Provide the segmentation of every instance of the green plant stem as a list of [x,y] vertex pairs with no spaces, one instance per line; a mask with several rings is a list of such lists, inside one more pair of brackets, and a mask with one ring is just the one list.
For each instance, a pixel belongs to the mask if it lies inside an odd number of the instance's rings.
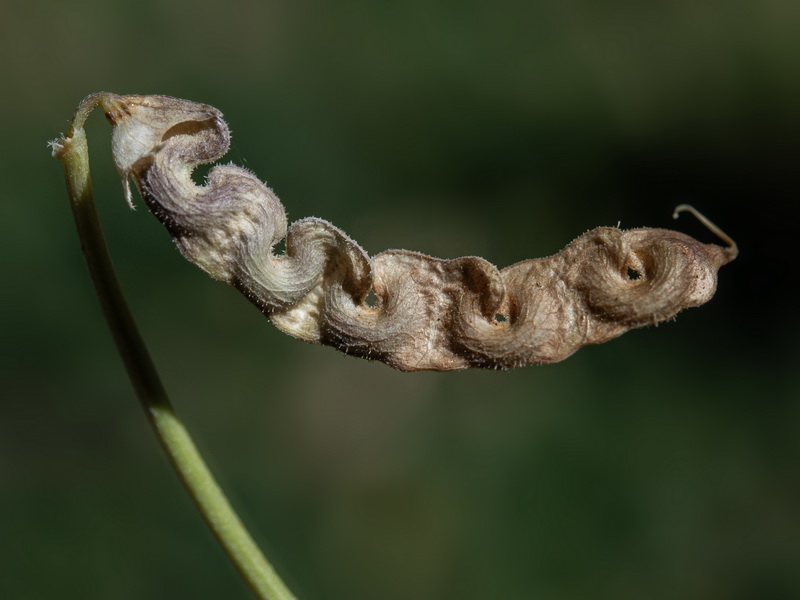
[[93,196],[89,169],[88,148],[83,125],[89,113],[104,101],[104,94],[95,94],[88,97],[79,105],[67,134],[53,145],[54,155],[63,162],[72,209],[83,252],[106,319],[133,386],[159,441],[204,519],[241,575],[258,598],[268,600],[290,600],[294,597],[262,554],[234,511],[206,465],[186,429],[176,415],[122,293],[100,225]]

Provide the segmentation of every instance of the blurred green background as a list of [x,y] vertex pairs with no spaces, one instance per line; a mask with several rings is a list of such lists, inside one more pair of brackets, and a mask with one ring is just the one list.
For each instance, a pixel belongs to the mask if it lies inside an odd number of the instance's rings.
[[92,91],[169,94],[211,104],[223,110],[235,136],[227,159],[256,171],[281,197],[292,220],[312,215],[329,219],[373,253],[399,246],[445,257],[478,254],[501,266],[554,252],[585,230],[601,225],[671,227],[713,241],[689,216],[671,221],[672,207],[690,201],[739,241],[741,258],[722,269],[717,297],[669,323],[582,351],[562,364],[505,372],[401,373],[288,338],[274,330],[245,299],[182,260],[161,227],[144,209],[128,210],[109,153],[109,128],[98,115],[88,124],[98,205],[124,288],[174,401],[236,506],[289,586],[301,599],[787,599],[800,597],[800,393],[796,251],[800,165],[800,4],[781,0],[626,2],[571,1],[501,2],[234,1],[33,2],[0,4],[0,43],[3,59],[2,224],[2,407],[0,429],[0,598],[248,598],[248,592],[211,538],[150,433],[100,316],[74,232],[60,168],[44,144],[64,130],[77,101]]

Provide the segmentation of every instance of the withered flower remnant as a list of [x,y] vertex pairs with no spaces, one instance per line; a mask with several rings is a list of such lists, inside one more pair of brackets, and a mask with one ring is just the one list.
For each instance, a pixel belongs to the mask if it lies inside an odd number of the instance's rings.
[[[629,330],[669,319],[684,309],[706,303],[715,293],[718,269],[738,255],[735,243],[690,207],[682,206],[676,210],[690,210],[724,241],[726,245],[705,244],[677,231],[647,228],[627,230],[603,226],[583,234],[554,256],[526,260],[500,270],[482,258],[472,256],[445,260],[406,250],[389,250],[370,258],[356,242],[327,221],[309,217],[288,225],[283,206],[271,190],[249,171],[233,165],[215,166],[202,187],[190,178],[194,167],[217,160],[228,150],[230,135],[220,112],[211,106],[164,96],[123,96],[107,93],[93,95],[113,127],[113,157],[124,182],[133,179],[149,209],[166,227],[182,254],[214,278],[235,286],[282,331],[306,341],[329,345],[354,356],[378,360],[402,371],[431,370],[446,371],[474,367],[503,369],[562,360],[583,346],[605,342]],[[272,248],[285,237],[285,253],[276,256]],[[366,302],[371,292],[376,302]]]

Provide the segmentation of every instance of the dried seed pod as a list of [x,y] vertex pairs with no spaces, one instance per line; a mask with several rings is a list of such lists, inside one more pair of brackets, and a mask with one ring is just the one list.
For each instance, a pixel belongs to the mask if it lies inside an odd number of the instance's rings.
[[[149,209],[165,225],[181,253],[213,277],[237,287],[282,331],[306,341],[330,345],[348,354],[378,360],[402,371],[501,368],[561,361],[581,347],[610,340],[630,329],[667,320],[685,308],[703,304],[714,295],[718,268],[737,257],[736,244],[697,214],[727,245],[703,244],[686,235],[671,230],[598,228],[579,237],[554,256],[524,261],[500,270],[479,256],[444,260],[405,250],[386,251],[370,259],[357,243],[325,220],[305,218],[288,227],[283,207],[273,192],[247,170],[231,165],[213,167],[204,186],[198,186],[190,179],[193,167],[219,159],[229,148],[229,132],[220,112],[210,106],[163,96],[121,96],[103,93],[99,102],[113,127],[113,157],[126,184],[132,177]],[[273,246],[286,236],[286,253],[275,256]],[[365,299],[372,292],[377,301],[373,307]]]

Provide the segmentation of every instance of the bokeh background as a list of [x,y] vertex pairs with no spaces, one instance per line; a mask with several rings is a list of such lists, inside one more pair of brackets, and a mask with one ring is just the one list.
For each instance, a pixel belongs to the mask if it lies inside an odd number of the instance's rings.
[[252,169],[278,193],[292,219],[313,215],[332,220],[372,253],[398,246],[445,257],[478,254],[501,266],[555,252],[580,233],[599,225],[671,227],[714,241],[689,215],[672,222],[673,206],[691,201],[738,241],[742,256],[723,270],[715,299],[672,322],[581,351],[562,364],[513,371],[406,374],[293,340],[275,331],[244,298],[183,261],[147,210],[128,210],[109,155],[109,128],[98,115],[88,125],[99,208],[123,285],[173,399],[247,524],[292,589],[301,599],[787,599],[800,597],[800,377],[798,373],[797,246],[800,146],[800,4],[783,0],[620,2],[541,0],[530,2],[207,1],[65,2],[35,0],[0,4],[2,79],[2,385],[0,424],[0,598],[248,598],[248,592],[207,532],[148,429],[100,315],[74,232],[60,168],[44,144],[64,130],[76,103],[89,92],[162,93],[209,103],[223,110],[235,135],[228,159]]

